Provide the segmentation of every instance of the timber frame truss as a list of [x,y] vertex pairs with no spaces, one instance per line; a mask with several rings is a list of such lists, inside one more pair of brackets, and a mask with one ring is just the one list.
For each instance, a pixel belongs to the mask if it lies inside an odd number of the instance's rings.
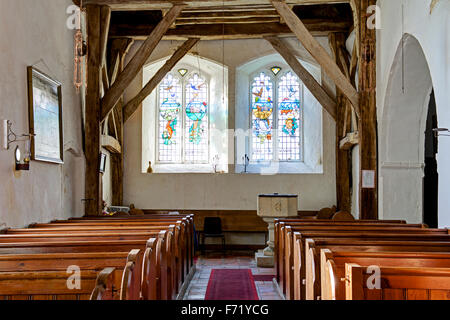
[[[100,215],[102,208],[102,178],[99,172],[100,152],[102,146],[111,152],[113,205],[123,205],[123,124],[133,116],[147,96],[151,94],[166,75],[200,41],[260,38],[266,40],[285,60],[327,112],[336,122],[336,184],[338,209],[351,211],[351,149],[359,144],[361,170],[371,170],[377,178],[377,149],[375,88],[376,84],[375,63],[375,31],[367,28],[367,8],[375,4],[375,0],[229,0],[163,1],[159,0],[82,0],[86,13],[88,45],[85,138],[86,170],[86,215]],[[135,79],[161,40],[183,40],[184,42],[136,96],[126,103],[123,96],[130,83]],[[283,37],[296,37],[336,86],[336,95],[332,94],[305,69],[285,41]],[[359,187],[360,211],[360,218],[377,220],[377,186],[373,190]],[[356,37],[353,52],[350,56],[345,47],[345,40],[354,29]],[[332,56],[316,40],[316,36],[328,36]],[[132,57],[125,58],[134,40],[142,40],[141,44]],[[79,5],[79,0],[74,0],[75,4]]]

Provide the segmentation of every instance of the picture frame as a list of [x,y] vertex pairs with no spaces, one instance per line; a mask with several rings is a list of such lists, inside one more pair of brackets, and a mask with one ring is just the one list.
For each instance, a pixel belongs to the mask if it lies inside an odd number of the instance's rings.
[[58,164],[64,164],[63,149],[63,130],[62,95],[62,84],[30,65],[27,69],[28,81],[29,122],[30,134],[34,135],[31,141],[31,160],[48,162]]

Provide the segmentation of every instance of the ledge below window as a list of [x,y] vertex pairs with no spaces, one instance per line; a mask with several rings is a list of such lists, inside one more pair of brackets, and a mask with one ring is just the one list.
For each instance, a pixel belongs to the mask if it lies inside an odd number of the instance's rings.
[[160,173],[164,174],[173,173],[203,173],[207,174],[220,173],[228,173],[228,169],[223,166],[218,167],[217,172],[214,172],[213,166],[210,164],[158,164],[153,166],[153,173],[157,174]]
[[255,174],[266,175],[289,174],[323,174],[323,165],[317,165],[313,167],[308,165],[303,162],[267,162],[265,163],[250,163],[247,167],[245,172],[244,165],[240,164],[236,165],[235,172],[241,174]]

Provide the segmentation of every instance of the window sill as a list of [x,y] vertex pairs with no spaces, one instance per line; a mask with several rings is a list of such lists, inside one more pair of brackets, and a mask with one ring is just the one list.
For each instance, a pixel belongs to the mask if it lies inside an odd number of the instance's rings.
[[[203,174],[222,174],[219,172],[214,172],[211,164],[193,164],[189,165],[183,164],[162,164],[153,166],[153,174],[188,174],[192,173]],[[219,168],[218,171],[225,171],[222,173],[227,173],[223,168]],[[148,172],[143,172],[146,173]]]
[[236,165],[235,173],[240,174],[251,174],[268,175],[291,174],[295,174],[299,175],[304,174],[323,174],[323,165],[318,165],[313,167],[308,165],[303,162],[284,163],[276,162],[272,162],[268,163],[257,163],[259,164],[252,163],[248,165],[245,173],[244,170],[245,170],[244,165]]

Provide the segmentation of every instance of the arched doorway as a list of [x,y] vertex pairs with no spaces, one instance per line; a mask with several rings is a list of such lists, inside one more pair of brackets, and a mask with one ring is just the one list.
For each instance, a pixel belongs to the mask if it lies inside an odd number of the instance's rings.
[[[417,39],[411,35],[405,34],[399,46],[392,65],[380,125],[379,147],[380,169],[380,205],[383,219],[404,219],[411,223],[421,223],[425,220],[431,221],[429,216],[424,214],[424,209],[428,210],[435,203],[430,194],[432,190],[427,187],[425,193],[424,182],[428,183],[429,179],[424,180],[425,174],[425,158],[426,136],[430,138],[430,133],[424,134],[427,128],[427,120],[431,104],[431,119],[436,116],[434,99],[432,94],[433,88],[432,80],[427,61],[421,46]],[[432,173],[438,170],[431,170],[432,162],[427,168]],[[430,127],[434,124],[430,122]],[[431,215],[435,214],[430,211]]]
[[423,220],[429,227],[438,228],[438,175],[437,164],[438,142],[438,138],[433,129],[438,128],[437,113],[434,91],[432,91],[429,102],[427,119],[426,123],[425,140],[425,160],[424,175],[423,190],[424,194],[423,203]]

